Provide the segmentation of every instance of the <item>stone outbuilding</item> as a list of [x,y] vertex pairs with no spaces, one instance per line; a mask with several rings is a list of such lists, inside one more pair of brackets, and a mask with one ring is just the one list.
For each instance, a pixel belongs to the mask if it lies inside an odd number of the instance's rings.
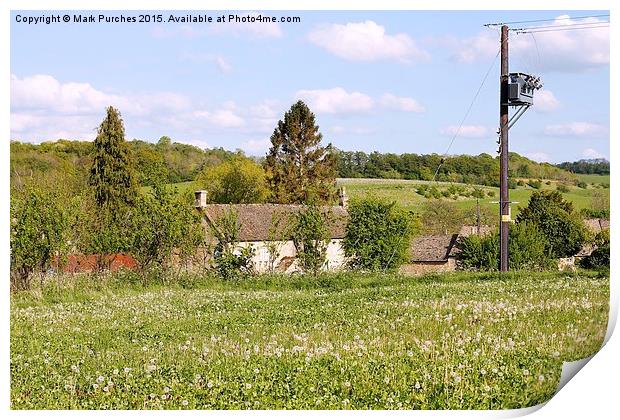
[[[196,191],[196,208],[203,214],[203,223],[208,241],[214,246],[217,242],[213,233],[213,228],[217,229],[217,221],[228,212],[232,212],[236,214],[239,226],[237,249],[251,246],[255,252],[252,260],[254,271],[258,273],[274,272],[293,273],[299,271],[296,249],[287,228],[291,226],[295,217],[305,207],[301,205],[269,204],[206,204],[206,191]],[[345,257],[342,245],[348,218],[348,213],[346,207],[346,196],[341,194],[340,206],[321,206],[322,211],[328,215],[328,229],[330,238],[327,248],[327,259],[324,267],[326,271],[340,270],[345,265]],[[276,248],[275,255],[271,255],[269,244]]]
[[428,273],[440,273],[456,270],[456,245],[459,235],[454,233],[451,235],[435,235],[418,237],[413,239],[411,247],[411,257],[410,262],[401,266],[400,271],[405,274],[418,275],[422,275]]

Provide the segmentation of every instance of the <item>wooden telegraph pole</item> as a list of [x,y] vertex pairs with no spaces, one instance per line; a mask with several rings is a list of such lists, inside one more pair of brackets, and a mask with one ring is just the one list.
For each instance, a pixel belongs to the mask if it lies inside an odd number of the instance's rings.
[[508,183],[508,123],[509,119],[508,94],[509,65],[508,56],[508,26],[504,25],[501,28],[501,38],[500,55],[501,59],[500,78],[500,181],[500,260],[499,268],[502,273],[508,271],[509,265],[508,245],[509,241],[510,207]]

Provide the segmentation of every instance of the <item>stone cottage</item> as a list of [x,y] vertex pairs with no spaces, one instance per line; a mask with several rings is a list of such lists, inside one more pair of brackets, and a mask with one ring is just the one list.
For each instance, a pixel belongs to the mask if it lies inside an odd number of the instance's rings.
[[422,236],[413,239],[411,246],[411,257],[410,262],[401,266],[400,271],[405,274],[416,275],[422,275],[428,273],[438,273],[456,270],[456,245],[459,234],[453,234],[451,235],[442,235]]
[[463,225],[458,234],[438,235],[421,236],[413,239],[411,245],[411,257],[408,263],[401,266],[400,271],[405,274],[416,275],[422,275],[428,273],[439,273],[457,270],[458,241],[462,238],[473,235],[484,236],[493,233],[495,228],[487,225]]
[[[233,211],[237,216],[239,225],[238,242],[238,248],[251,246],[255,252],[252,261],[254,270],[258,273],[265,273],[271,270],[284,273],[293,273],[299,271],[296,255],[296,250],[290,234],[286,233],[286,227],[291,225],[293,219],[304,207],[300,205],[268,204],[206,204],[206,191],[195,191],[196,208],[201,212],[206,235],[212,244],[217,243],[212,230],[216,225],[216,221],[227,212]],[[329,215],[329,229],[330,239],[327,249],[327,259],[324,269],[330,271],[338,270],[344,267],[345,259],[342,243],[348,218],[346,194],[343,189],[340,193],[340,206],[323,206],[322,210]],[[277,254],[272,257],[268,247],[269,243],[277,245]]]

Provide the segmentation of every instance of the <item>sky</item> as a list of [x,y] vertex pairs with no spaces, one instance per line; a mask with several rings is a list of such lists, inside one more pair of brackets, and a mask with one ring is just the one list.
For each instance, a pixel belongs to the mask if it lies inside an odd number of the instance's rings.
[[[44,23],[26,23],[25,19],[79,14],[79,12],[12,11],[10,44],[11,94],[11,139],[36,143],[59,139],[92,140],[109,104],[119,109],[125,122],[126,138],[155,142],[165,134],[175,141],[207,148],[243,149],[248,155],[261,156],[268,150],[270,137],[278,121],[296,100],[303,99],[314,113],[324,140],[340,149],[400,153],[496,154],[499,111],[499,29],[483,27],[485,23],[546,19],[555,20],[512,27],[542,25],[562,26],[578,24],[580,16],[601,15],[606,11],[405,11],[221,12],[147,11],[150,16],[162,14],[162,22],[146,22]],[[538,161],[558,162],[609,156],[609,27],[593,29],[510,34],[510,70],[540,75],[544,87],[535,94],[535,105],[510,129],[510,149]],[[168,17],[207,16],[214,18],[232,12],[243,18],[250,16],[299,17],[300,22],[256,23],[196,23],[168,22]],[[137,17],[143,12],[88,12],[80,14],[109,17]],[[459,127],[488,70],[488,75],[463,124]],[[589,23],[609,19],[601,17],[586,19]]]

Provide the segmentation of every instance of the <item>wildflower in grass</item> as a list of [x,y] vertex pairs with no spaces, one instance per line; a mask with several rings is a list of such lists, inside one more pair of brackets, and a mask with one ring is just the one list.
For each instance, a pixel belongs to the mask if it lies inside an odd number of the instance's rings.
[[250,389],[252,388],[252,384],[250,383],[246,383],[245,386],[246,389]]
[[92,384],[92,386],[95,390],[99,388],[99,384],[95,383],[96,384]]
[[165,387],[163,388],[165,389],[163,389],[165,393],[169,393],[170,392],[170,388],[167,386]]
[[188,401],[189,400],[183,400],[182,403],[183,406],[187,406],[189,404]]
[[209,381],[207,383],[207,387],[210,388],[212,388],[214,386],[213,382]]
[[539,383],[540,382],[542,382],[546,379],[545,378],[543,374],[540,374],[538,378]]
[[125,367],[124,370],[125,373],[128,373],[132,370],[128,367]]
[[260,370],[259,368],[255,368],[254,371],[255,374],[257,374],[261,371]]
[[105,378],[103,376],[99,376],[97,379],[97,382],[101,383],[102,382],[103,382]]
[[72,365],[71,368],[72,371],[75,372],[79,372],[80,370],[78,366],[74,365]]
[[109,392],[109,388],[108,386],[104,386],[103,389],[104,392]]
[[152,393],[148,395],[150,396],[149,397],[152,399],[153,399],[157,396],[153,393]]
[[486,375],[487,373],[486,369],[482,368],[480,371],[481,375]]
[[115,376],[119,374],[119,370],[118,369],[114,369],[113,371],[113,375],[115,375]]
[[349,388],[351,385],[352,384],[348,381],[344,381],[343,384],[344,387]]
[[416,381],[415,386],[415,388],[419,390],[421,387],[420,383]]
[[528,376],[530,372],[529,371],[528,369],[524,369],[523,371],[523,375],[526,376]]

